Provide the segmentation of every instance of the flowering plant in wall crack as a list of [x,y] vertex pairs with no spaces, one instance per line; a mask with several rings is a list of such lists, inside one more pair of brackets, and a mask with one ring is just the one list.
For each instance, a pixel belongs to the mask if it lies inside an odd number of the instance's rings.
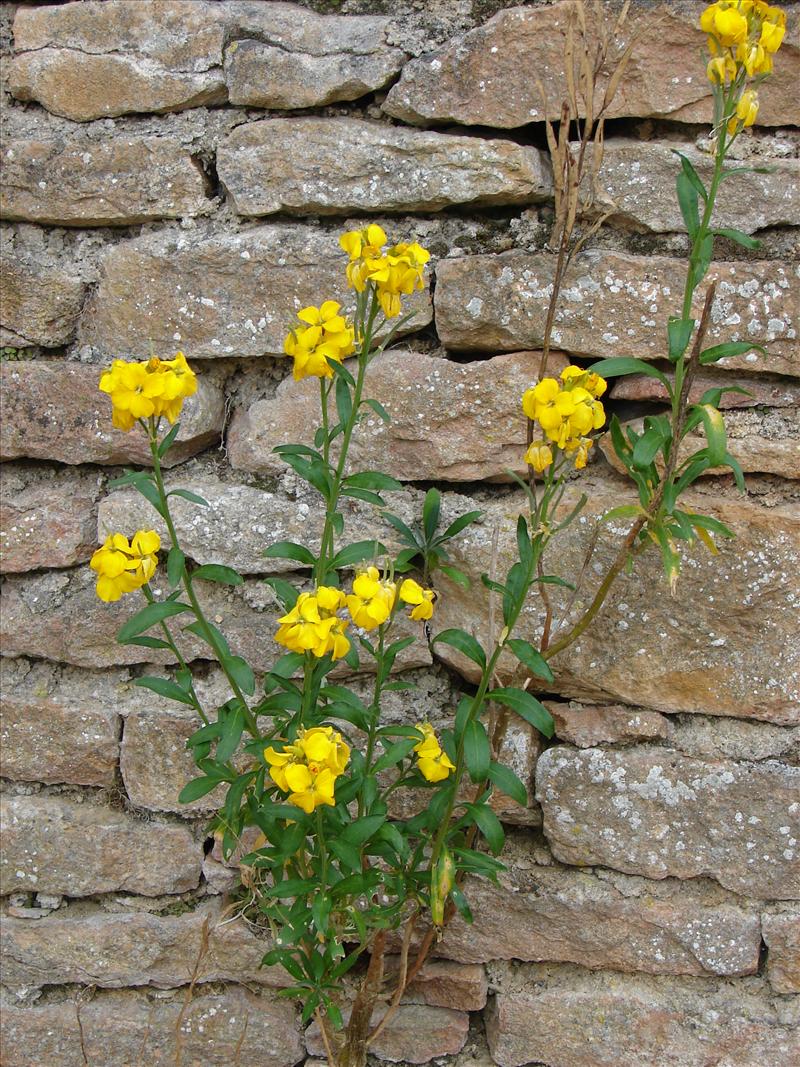
[[[179,431],[182,403],[197,390],[196,376],[180,352],[172,360],[116,361],[100,380],[118,429],[146,433],[153,468],[128,472],[114,484],[136,487],[160,516],[166,544],[154,529],[112,533],[91,559],[100,599],[111,602],[139,589],[147,603],[121,627],[119,641],[167,655],[176,665],[168,677],[142,676],[136,683],[196,711],[199,726],[188,742],[199,773],[180,793],[187,804],[222,786],[227,794],[212,823],[226,854],[234,852],[248,828],[258,836],[242,861],[249,902],[269,926],[273,944],[263,961],[286,971],[286,995],[299,999],[304,1023],[316,1019],[331,1067],[361,1066],[444,927],[456,911],[471,922],[467,876],[496,879],[505,835],[490,800],[497,791],[526,806],[528,786],[497,758],[509,716],[519,716],[548,738],[554,733],[551,717],[534,692],[555,683],[550,660],[577,639],[598,613],[617,575],[650,545],[658,546],[667,581],[676,584],[682,544],[732,534],[718,520],[681,507],[682,494],[704,471],[727,465],[741,484],[741,472],[727,449],[718,388],[689,404],[690,386],[699,367],[755,347],[747,341],[704,345],[715,287],[709,287],[700,319],[692,318],[693,297],[710,265],[717,233],[751,247],[751,237],[711,223],[719,188],[740,169],[725,166],[729,147],[752,121],[754,84],[766,75],[783,28],[778,10],[750,0],[718,0],[701,17],[712,55],[708,69],[715,100],[714,172],[708,189],[682,155],[676,190],[691,243],[683,305],[669,322],[664,351],[668,371],[634,358],[612,358],[547,377],[548,333],[541,373],[520,399],[529,437],[519,445],[529,476],[518,480],[526,506],[516,521],[517,558],[502,581],[484,574],[482,581],[501,607],[502,627],[484,643],[463,628],[436,630],[437,586],[468,581],[451,563],[447,546],[480,516],[470,511],[442,528],[440,493],[428,490],[419,519],[410,525],[389,511],[382,494],[403,486],[379,470],[352,470],[350,444],[366,416],[389,417],[379,402],[368,396],[368,368],[405,323],[404,298],[423,286],[428,254],[417,242],[391,244],[376,223],[342,235],[343,280],[353,292],[355,311],[351,320],[334,298],[300,310],[284,344],[296,378],[319,380],[319,420],[311,443],[283,443],[274,451],[318,493],[324,520],[318,546],[282,541],[266,547],[265,558],[293,561],[299,578],[266,578],[275,596],[275,662],[260,680],[202,608],[202,583],[242,584],[241,575],[221,563],[196,566],[183,553],[171,512],[174,495],[206,507],[206,501],[186,489],[165,490],[161,466]],[[605,432],[637,488],[638,504],[621,503],[602,517],[630,522],[616,555],[582,614],[554,630],[548,588],[574,589],[573,578],[547,572],[550,543],[579,516],[587,498],[566,513],[561,504],[568,481],[580,477],[599,433]],[[420,639],[434,652],[447,644],[478,667],[478,682],[458,700],[449,725],[437,730],[427,721],[393,726],[381,716],[386,695],[412,688],[395,670],[401,652]],[[647,418],[641,433],[606,415],[607,379],[630,373],[651,374],[667,389],[669,411]],[[229,698],[214,708],[200,700],[185,649],[186,633],[205,644],[227,679]],[[348,542],[344,503],[350,497],[373,505],[401,539],[401,551],[392,553],[378,540]],[[515,634],[524,607],[531,597],[540,599],[545,621],[537,644]],[[498,685],[497,660],[507,651],[517,660],[520,684]],[[391,806],[399,788],[417,792],[416,813],[404,818]],[[401,945],[399,972],[387,987],[383,955],[388,944]],[[679,459],[680,443],[696,427],[705,431],[704,447]],[[157,598],[149,583],[162,564],[169,592]],[[369,678],[368,697],[348,682],[359,671]],[[561,228],[561,250],[569,258],[571,230]],[[379,1002],[385,1007],[377,1026],[372,1019]]]

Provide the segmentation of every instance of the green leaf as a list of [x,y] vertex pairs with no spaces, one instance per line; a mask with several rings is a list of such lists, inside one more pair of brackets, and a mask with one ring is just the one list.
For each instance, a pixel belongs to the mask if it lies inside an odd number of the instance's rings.
[[522,562],[517,562],[510,569],[507,576],[503,594],[502,609],[504,624],[510,625],[512,613],[515,607],[527,593],[528,571]]
[[386,503],[382,497],[374,492],[356,487],[350,486],[346,486],[342,490],[340,495],[361,500],[381,508],[386,507]]
[[321,460],[322,456],[317,450],[305,445],[299,444],[281,444],[272,449],[273,453],[277,453],[283,457],[288,456],[304,456],[315,459]]
[[255,676],[250,666],[245,660],[238,656],[233,656],[229,657],[224,657],[221,661],[223,668],[228,671],[234,679],[242,691],[248,696],[252,696],[255,690]]
[[147,605],[123,624],[118,633],[117,640],[121,643],[126,643],[129,638],[137,636],[154,625],[179,614],[192,610],[190,605],[174,601],[168,601],[161,603],[152,603]]
[[697,251],[697,257],[692,267],[691,274],[692,288],[696,288],[707,272],[713,256],[713,251],[714,235],[710,232],[702,241]]
[[216,750],[216,756],[217,760],[224,763],[232,756],[238,747],[243,731],[245,722],[243,708],[238,704],[226,717],[222,730],[222,734]]
[[415,533],[397,516],[386,511],[383,516],[384,520],[396,530],[402,537],[405,543],[418,549],[423,547],[420,543]]
[[526,787],[515,773],[509,768],[497,762],[491,762],[488,773],[488,777],[498,790],[511,798],[522,807],[528,807],[528,793]]
[[362,817],[346,825],[338,836],[339,840],[358,847],[364,845],[378,830],[386,821],[387,816],[383,814]]
[[716,387],[705,391],[697,403],[702,404],[709,404],[714,407],[719,407],[722,396],[727,393],[735,393],[746,396],[751,397],[755,395],[749,391],[738,386]]
[[439,541],[447,540],[455,536],[467,527],[482,517],[483,512],[477,510],[465,513],[455,519],[439,537]]
[[487,805],[467,804],[466,809],[471,815],[494,855],[498,855],[502,850],[505,840],[505,836],[500,821],[492,810]]
[[680,208],[690,238],[695,238],[700,225],[698,191],[692,179],[684,168],[677,177],[677,196]]
[[192,573],[192,579],[199,579],[227,585],[236,586],[243,584],[243,578],[232,568],[217,564],[205,564]]
[[175,489],[166,494],[169,497],[176,496],[205,507],[210,507],[210,504],[201,496],[191,491],[184,489]]
[[298,590],[283,578],[273,576],[264,579],[264,583],[272,588],[285,611],[289,611],[294,607],[299,595]]
[[173,546],[169,552],[167,560],[167,574],[169,583],[171,587],[176,587],[181,581],[183,575],[185,564],[185,557],[182,551],[177,546]]
[[517,519],[516,532],[517,547],[520,561],[528,568],[532,558],[532,547],[527,522],[524,515],[520,514]]
[[633,464],[640,469],[645,469],[649,467],[664,444],[666,439],[663,425],[656,424],[650,426],[637,441],[633,450]]
[[403,489],[402,483],[391,477],[378,471],[365,471],[350,475],[343,481],[345,486],[371,490],[398,491]]
[[611,509],[602,516],[600,521],[605,522],[621,519],[638,518],[642,513],[642,509],[640,505],[623,505]]
[[168,649],[171,647],[168,642],[162,639],[148,636],[130,637],[126,642],[127,644],[155,649]]
[[340,376],[336,378],[335,387],[335,398],[337,411],[340,421],[343,426],[347,425],[352,415],[352,400],[349,383],[342,377]]
[[471,635],[462,629],[453,628],[442,631],[433,638],[432,645],[439,643],[447,644],[463,654],[482,668],[486,667],[486,657],[483,649],[479,642]]
[[474,919],[466,897],[460,889],[454,885],[450,892],[451,897],[459,913],[467,923],[472,924]]
[[157,452],[159,458],[162,458],[168,451],[175,439],[180,429],[180,422],[174,424],[158,445]]
[[355,388],[355,381],[349,370],[342,364],[332,361],[329,364],[329,365],[337,378],[342,378],[351,388]]
[[641,373],[657,379],[669,390],[670,384],[666,375],[655,367],[641,359],[630,357],[616,357],[598,361],[590,366],[588,370],[605,378],[617,377],[629,374]]
[[704,350],[700,355],[700,363],[704,365],[712,364],[723,358],[733,356],[741,355],[756,349],[766,355],[766,350],[763,346],[749,342],[727,342],[722,344],[716,345]]
[[220,780],[212,777],[203,776],[192,780],[185,785],[179,794],[178,799],[179,803],[186,804],[201,798],[211,792],[214,788],[220,784]]
[[378,540],[365,540],[356,542],[344,547],[334,556],[329,565],[331,570],[348,567],[368,559],[374,559],[386,553],[386,547]]
[[208,644],[219,657],[229,657],[231,653],[227,640],[224,635],[215,624],[206,620],[204,624],[198,621],[184,627],[184,631],[192,633]]
[[260,892],[265,896],[283,898],[304,896],[318,888],[317,882],[313,879],[290,878],[280,882],[272,886],[266,886],[260,887]]
[[721,465],[725,461],[726,451],[726,434],[724,420],[719,410],[709,405],[698,405],[696,408],[702,420],[707,443],[707,452],[709,461],[712,467]]
[[720,228],[713,231],[714,234],[729,239],[742,246],[749,249],[757,249],[761,247],[761,242],[757,239],[735,228]]
[[679,151],[673,149],[673,151],[680,159],[683,172],[686,176],[686,178],[705,203],[708,197],[705,187],[696,170],[688,157]]
[[280,541],[272,544],[264,551],[264,557],[269,558],[290,559],[301,563],[308,566],[314,566],[316,562],[316,558],[308,548],[295,542],[287,541]]
[[464,589],[469,589],[471,584],[468,576],[459,569],[450,565],[442,564],[438,568],[444,575]]
[[478,783],[486,780],[489,775],[491,752],[489,741],[484,725],[479,721],[474,719],[467,722],[464,733],[464,753],[467,769],[473,782]]
[[726,538],[735,538],[735,533],[728,526],[719,520],[712,517],[703,515],[696,513],[686,513],[686,516],[693,526],[702,528],[708,530]]
[[513,638],[507,641],[506,645],[523,665],[527,667],[533,674],[550,682],[554,681],[554,676],[547,662],[538,650],[526,640]]
[[389,746],[385,753],[373,765],[372,772],[377,773],[399,763],[409,755],[413,749],[415,745],[419,743],[418,739],[411,738],[399,741]]
[[162,517],[165,517],[165,510],[161,501],[160,495],[155,485],[146,477],[132,482],[137,491],[145,498]]
[[525,690],[514,688],[501,688],[488,692],[487,698],[509,707],[548,738],[554,734],[554,725],[552,717],[543,704]]
[[391,420],[391,418],[383,405],[375,399],[371,398],[361,402],[370,407],[381,419],[387,425]]
[[134,686],[145,688],[169,699],[194,707],[194,701],[181,686],[170,680],[155,676],[145,676],[135,679]]
[[422,513],[423,527],[426,539],[429,542],[433,540],[438,525],[441,506],[441,494],[437,489],[432,488],[427,491],[424,501]]
[[341,835],[328,841],[329,847],[346,869],[355,872],[360,871],[362,867],[360,849],[354,844],[343,840]]
[[695,319],[680,319],[671,315],[668,321],[668,343],[669,359],[675,363],[685,352],[696,323]]

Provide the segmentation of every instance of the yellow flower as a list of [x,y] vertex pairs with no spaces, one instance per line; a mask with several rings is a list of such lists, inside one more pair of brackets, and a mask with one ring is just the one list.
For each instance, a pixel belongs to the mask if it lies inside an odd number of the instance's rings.
[[362,230],[345,232],[340,238],[340,245],[350,258],[346,273],[349,286],[362,293],[368,284],[372,284],[386,319],[396,317],[401,311],[401,297],[424,287],[423,277],[424,267],[431,255],[416,242],[401,242],[383,251],[387,239],[384,231],[375,223]]
[[334,805],[335,779],[342,774],[349,760],[350,748],[332,726],[300,730],[296,743],[286,744],[282,750],[276,750],[272,745],[265,749],[264,757],[270,768],[270,777],[282,791],[289,794],[288,801],[310,814],[319,805]]
[[534,441],[527,450],[524,456],[525,462],[533,468],[536,472],[540,473],[547,469],[553,462],[553,455],[551,447],[543,440],[539,441]]
[[729,53],[724,56],[717,56],[709,60],[707,67],[707,78],[714,84],[725,84],[727,78],[732,81],[736,77],[737,67],[731,55]]
[[592,439],[587,437],[580,437],[567,441],[564,446],[565,453],[569,456],[574,456],[574,461],[575,469],[581,469],[585,467],[587,463],[589,451],[593,445]]
[[773,7],[768,10],[775,13],[774,17],[764,21],[761,28],[760,43],[767,52],[773,54],[779,50],[785,34],[785,13],[780,9]]
[[728,122],[728,131],[731,136],[741,129],[752,126],[755,122],[758,113],[759,105],[757,94],[754,90],[746,90],[742,95],[737,105],[736,112]]
[[433,607],[436,595],[433,589],[425,589],[412,579],[405,579],[401,585],[398,595],[401,601],[413,607],[409,617],[414,621],[429,620],[433,614]]
[[748,42],[737,46],[736,58],[745,69],[749,77],[753,77],[759,74],[769,74],[772,69],[772,58],[762,45],[754,42]]
[[395,583],[387,579],[381,579],[380,573],[376,567],[371,566],[356,576],[353,582],[353,592],[346,597],[346,604],[351,616],[356,625],[368,631],[379,627],[388,619],[397,598],[397,588]]
[[195,373],[189,367],[183,354],[179,352],[172,361],[163,361],[156,357],[140,362],[130,362],[115,359],[111,367],[102,374],[99,385],[100,390],[108,394],[112,402],[112,424],[123,431],[130,431],[138,420],[166,416],[171,424],[178,420],[184,398],[194,394],[198,388]]
[[731,3],[724,0],[719,1],[706,8],[700,17],[700,26],[703,31],[712,36],[724,47],[738,44],[746,40],[748,33],[748,20],[736,0]]
[[309,306],[297,313],[302,325],[294,327],[284,341],[284,352],[294,358],[293,376],[297,381],[309,376],[330,378],[334,374],[331,363],[341,363],[343,359],[352,354],[355,347],[354,330],[339,313],[341,305],[329,299],[319,307]]
[[116,602],[123,594],[140,588],[150,580],[157,567],[157,553],[160,547],[160,536],[154,531],[137,531],[130,544],[124,535],[117,533],[110,535],[91,557],[90,566],[98,575],[96,586],[97,596],[105,602]]
[[345,597],[341,590],[331,587],[320,586],[313,593],[301,593],[293,609],[278,620],[280,625],[275,637],[275,641],[292,651],[301,652],[309,651],[319,659],[330,653],[333,660],[345,657],[351,645],[345,633],[348,623],[335,614],[345,605]]
[[418,730],[424,734],[423,739],[412,749],[417,755],[417,762],[420,772],[428,782],[437,782],[446,779],[455,766],[441,747],[430,723],[426,722],[417,726]]

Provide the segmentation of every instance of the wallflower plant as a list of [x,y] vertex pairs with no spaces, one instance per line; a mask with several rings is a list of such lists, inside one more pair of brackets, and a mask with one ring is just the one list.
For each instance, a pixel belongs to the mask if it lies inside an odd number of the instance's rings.
[[[161,576],[170,590],[159,598],[151,588],[162,540],[155,530],[111,534],[92,557],[99,598],[109,602],[140,589],[147,602],[120,630],[119,641],[168,654],[176,665],[171,677],[143,676],[136,683],[195,710],[201,723],[188,742],[199,773],[180,793],[187,804],[222,786],[226,797],[211,825],[229,856],[251,830],[259,835],[243,860],[247,906],[269,926],[273,943],[263,962],[285,968],[287,994],[301,1001],[303,1023],[316,1019],[331,1067],[364,1067],[368,1048],[393,1015],[443,927],[456,911],[471,922],[466,876],[496,879],[505,834],[489,800],[498,791],[527,806],[528,786],[496,758],[507,715],[516,715],[549,738],[553,720],[534,692],[555,682],[549,661],[575,641],[599,612],[618,573],[652,543],[659,548],[667,580],[675,587],[681,544],[732,534],[719,520],[680,507],[682,493],[706,470],[728,466],[741,486],[742,473],[727,449],[718,388],[689,404],[689,390],[698,368],[757,347],[747,341],[704,346],[715,286],[708,287],[699,319],[692,317],[694,295],[709,268],[717,234],[753,248],[752,238],[711,221],[720,186],[742,169],[725,167],[730,146],[755,119],[754,87],[768,74],[783,34],[783,14],[758,0],[717,0],[700,17],[711,55],[707,69],[714,96],[715,165],[708,189],[682,154],[676,192],[692,245],[682,306],[668,324],[665,346],[671,373],[634,358],[607,358],[588,367],[570,366],[557,379],[546,375],[551,313],[540,375],[520,399],[529,437],[519,448],[530,475],[520,480],[528,506],[516,523],[517,558],[502,581],[482,576],[500,606],[503,627],[485,643],[459,627],[436,631],[437,585],[467,582],[444,547],[480,516],[470,511],[440,531],[441,494],[428,490],[420,519],[410,525],[388,511],[382,493],[403,487],[380,470],[352,471],[348,450],[361,421],[370,413],[389,421],[381,404],[365,395],[367,369],[407,320],[402,300],[423,286],[428,254],[417,242],[390,243],[377,223],[342,235],[343,276],[356,304],[352,321],[333,298],[301,310],[284,343],[295,377],[319,380],[319,422],[312,444],[284,443],[274,451],[319,494],[324,520],[318,547],[284,541],[266,547],[265,558],[294,561],[299,578],[267,578],[276,599],[275,663],[261,680],[203,611],[201,582],[241,585],[239,573],[218,563],[195,566],[184,556],[169,505],[176,494],[204,507],[207,502],[185,489],[165,489],[161,466],[179,430],[180,406],[198,387],[182,353],[171,360],[115,361],[99,382],[111,401],[114,426],[147,434],[153,469],[128,472],[114,484],[134,486],[161,517],[169,547]],[[606,430],[606,379],[631,373],[654,376],[667,392],[669,411],[646,418],[641,433],[611,417],[608,431],[613,448],[635,484],[639,503],[619,505],[602,518],[631,522],[591,601],[565,631],[552,637],[548,586],[575,587],[543,566],[550,542],[580,514],[585,496],[566,514],[562,502],[567,482],[585,467],[598,434]],[[460,699],[449,724],[386,724],[380,715],[385,695],[411,688],[394,670],[399,655],[417,639],[453,648],[477,667],[479,682]],[[378,540],[346,542],[343,503],[349,497],[375,505],[405,546],[393,556]],[[216,708],[201,701],[183,648],[186,632],[205,643],[227,679],[230,697]],[[514,634],[528,598],[540,597],[545,619],[536,645]],[[496,667],[504,652],[515,657],[523,684],[499,686]],[[572,254],[571,227],[578,212],[561,212],[559,270]],[[416,813],[402,818],[391,803],[398,788],[418,794]],[[389,944],[401,955],[393,991],[385,990],[384,954]],[[703,429],[706,444],[684,459],[677,452],[693,429]],[[367,696],[348,683],[355,673],[369,679]],[[386,1009],[377,1027],[371,1020],[380,1000]]]

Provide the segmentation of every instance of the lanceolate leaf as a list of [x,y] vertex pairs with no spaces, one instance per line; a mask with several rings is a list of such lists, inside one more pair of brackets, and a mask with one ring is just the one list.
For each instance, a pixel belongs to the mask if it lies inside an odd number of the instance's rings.
[[588,370],[605,378],[616,377],[631,374],[641,373],[656,378],[669,389],[670,385],[667,377],[662,371],[643,360],[631,357],[614,357],[607,359],[601,360],[591,365]]
[[152,603],[143,608],[120,628],[117,639],[121,643],[125,643],[129,638],[137,636],[156,624],[168,618],[191,610],[191,606],[174,600],[161,603]]
[[554,732],[554,725],[551,715],[541,703],[527,691],[515,688],[501,688],[489,692],[486,698],[508,706],[547,737],[551,737]]
[[538,650],[533,647],[530,643],[522,639],[513,638],[507,641],[507,646],[522,664],[528,668],[533,674],[550,682],[554,681],[554,676],[547,662]]

